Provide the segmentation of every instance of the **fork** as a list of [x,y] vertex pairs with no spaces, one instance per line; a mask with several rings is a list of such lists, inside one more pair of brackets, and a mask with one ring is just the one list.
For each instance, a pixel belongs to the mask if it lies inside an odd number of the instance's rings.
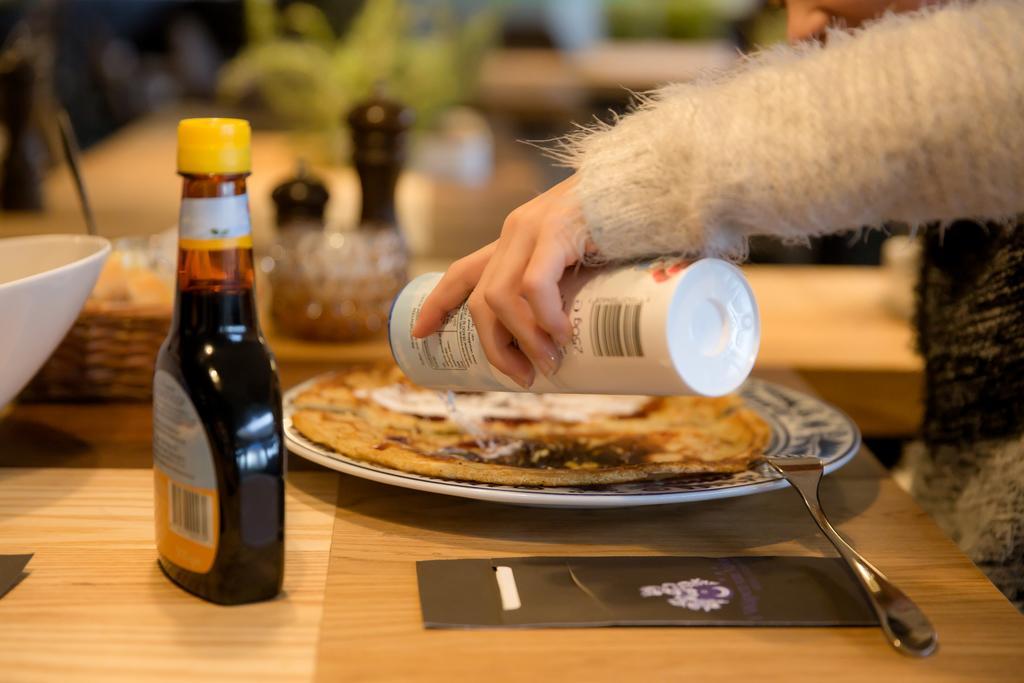
[[938,643],[937,635],[930,621],[914,602],[892,583],[875,567],[850,546],[829,522],[821,506],[818,490],[823,471],[821,461],[815,457],[777,458],[768,457],[767,462],[777,472],[783,476],[800,496],[817,525],[842,557],[867,596],[889,643],[901,653],[916,657],[927,657],[936,651]]

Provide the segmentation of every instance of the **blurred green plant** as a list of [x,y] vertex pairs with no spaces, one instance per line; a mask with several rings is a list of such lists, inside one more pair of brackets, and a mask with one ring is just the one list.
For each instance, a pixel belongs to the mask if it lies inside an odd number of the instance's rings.
[[768,6],[755,16],[751,27],[750,40],[757,48],[763,48],[787,41],[786,22],[787,24],[786,10],[780,6]]
[[663,38],[668,39],[705,39],[726,37],[729,33],[729,21],[750,14],[757,3],[751,0],[604,0],[611,37],[621,39]]
[[481,9],[462,21],[447,3],[429,3],[429,9],[398,0],[366,0],[344,35],[338,36],[321,8],[306,2],[293,2],[278,10],[275,0],[245,0],[247,46],[220,71],[218,88],[222,98],[235,103],[256,95],[284,125],[303,131],[324,134],[336,157],[341,151],[345,114],[369,94],[376,83],[383,81],[389,94],[415,109],[419,128],[430,128],[445,109],[472,98],[483,53],[492,45],[497,34],[498,18],[494,11]]

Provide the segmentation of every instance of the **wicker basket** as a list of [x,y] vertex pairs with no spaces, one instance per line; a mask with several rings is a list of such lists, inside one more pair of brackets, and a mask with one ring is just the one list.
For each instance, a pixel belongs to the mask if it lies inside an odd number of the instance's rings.
[[151,398],[155,358],[170,326],[171,310],[168,306],[141,306],[133,304],[100,303],[89,300],[70,331],[24,392],[22,399],[40,401],[143,401]]

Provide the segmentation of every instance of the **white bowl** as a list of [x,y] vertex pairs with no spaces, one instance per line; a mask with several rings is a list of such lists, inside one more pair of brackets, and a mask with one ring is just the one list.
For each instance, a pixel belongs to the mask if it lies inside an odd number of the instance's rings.
[[110,244],[105,238],[80,235],[44,235],[0,239],[0,408],[10,401],[31,379],[62,340],[74,322],[93,287],[111,248]]

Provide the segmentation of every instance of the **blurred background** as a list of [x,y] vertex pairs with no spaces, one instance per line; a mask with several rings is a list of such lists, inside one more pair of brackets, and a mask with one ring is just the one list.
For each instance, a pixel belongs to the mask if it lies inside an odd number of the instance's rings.
[[[604,119],[629,107],[630,93],[696,77],[704,70],[726,68],[744,52],[784,39],[783,11],[758,0],[454,0],[443,2],[419,0],[309,0],[0,0],[0,40],[6,54],[0,73],[7,72],[0,95],[10,119],[11,100],[24,95],[26,77],[10,74],[15,52],[31,53],[33,122],[18,129],[18,149],[27,149],[38,176],[60,159],[45,120],[57,105],[66,109],[82,147],[88,150],[132,123],[151,117],[231,112],[251,119],[260,130],[285,132],[294,155],[319,165],[344,166],[349,154],[345,115],[378,82],[385,82],[391,95],[416,111],[408,168],[444,185],[440,195],[453,204],[433,211],[446,227],[435,235],[436,221],[417,216],[409,227],[414,251],[443,257],[459,255],[492,239],[507,211],[567,175],[538,149],[518,142],[550,140],[570,130],[573,123]],[[809,263],[878,263],[881,235],[864,238],[827,238],[807,247],[787,247],[768,241],[755,244],[753,261]],[[10,131],[0,134],[0,154],[10,147]],[[263,167],[257,173],[282,175],[286,169]],[[115,235],[125,226],[105,225]]]

